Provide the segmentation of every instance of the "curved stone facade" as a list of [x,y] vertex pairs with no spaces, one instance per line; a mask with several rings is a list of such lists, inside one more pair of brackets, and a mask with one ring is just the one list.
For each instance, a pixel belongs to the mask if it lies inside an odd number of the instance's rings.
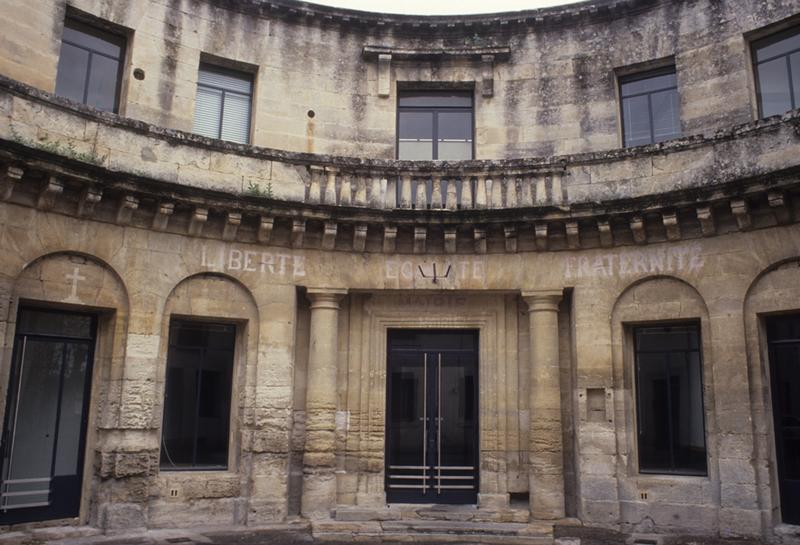
[[[795,530],[781,432],[774,416],[776,390],[800,387],[777,376],[772,323],[800,312],[800,110],[760,119],[752,43],[798,26],[800,10],[795,2],[740,0],[590,2],[527,12],[462,17],[414,17],[355,12],[284,0],[222,0],[13,2],[0,21],[22,30],[0,39],[0,258],[1,410],[5,411],[3,494],[9,491],[9,460],[24,380],[26,331],[25,313],[40,308],[91,316],[95,327],[83,433],[78,445],[77,515],[68,520],[109,530],[203,524],[262,525],[305,517],[320,536],[395,535],[418,530],[430,519],[460,520],[464,531],[525,538],[578,535],[575,524],[631,534],[757,537],[778,542]],[[392,414],[392,334],[396,331],[477,331],[475,470],[475,499],[466,511],[388,501]],[[177,340],[172,327],[184,322],[232,327],[235,331],[225,388],[224,461],[177,472],[165,442]],[[470,90],[474,117],[474,161],[396,160],[398,94],[407,90]],[[668,364],[667,395],[650,403],[678,405],[660,416],[700,460],[690,471],[672,458],[669,471],[646,466],[648,425],[638,337],[647,327],[698,331],[679,390]],[[65,17],[125,37],[116,113],[103,112],[55,94]],[[629,74],[672,64],[677,78],[681,137],[645,146],[623,147],[619,83]],[[254,74],[248,145],[193,135],[200,65],[208,62]],[[217,394],[197,394],[200,417],[212,421]],[[2,503],[0,525],[24,522]]]

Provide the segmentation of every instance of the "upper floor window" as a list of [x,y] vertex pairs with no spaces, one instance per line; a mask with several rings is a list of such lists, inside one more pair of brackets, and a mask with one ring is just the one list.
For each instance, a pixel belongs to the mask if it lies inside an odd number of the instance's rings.
[[624,147],[629,147],[657,143],[681,136],[676,72],[674,66],[627,76],[620,78],[620,90],[622,113]]
[[409,91],[400,93],[398,100],[397,143],[397,158],[403,160],[468,160],[473,158],[473,100],[471,92],[451,91]]
[[193,132],[208,137],[244,144],[249,143],[253,78],[251,74],[202,63],[199,68]]
[[782,113],[800,107],[800,26],[754,42],[752,48],[756,76],[759,113],[762,118]]
[[643,473],[664,473],[694,475],[705,475],[707,471],[700,340],[699,326],[695,324],[638,327],[634,329],[638,451],[639,455],[639,470]]
[[64,27],[56,83],[56,94],[106,111],[118,111],[119,95],[125,45],[125,38],[67,17]]

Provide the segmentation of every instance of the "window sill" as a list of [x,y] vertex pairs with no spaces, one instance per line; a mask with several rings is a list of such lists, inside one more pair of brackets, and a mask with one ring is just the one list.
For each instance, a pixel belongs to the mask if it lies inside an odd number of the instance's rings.
[[162,481],[186,481],[193,480],[199,477],[208,479],[219,478],[225,479],[230,478],[239,478],[239,472],[233,468],[223,469],[166,469],[160,468],[158,478]]
[[710,482],[710,476],[707,474],[700,474],[694,475],[682,473],[640,473],[638,472],[631,476],[640,483],[645,482],[649,482],[658,483],[668,481],[673,482],[677,481],[694,482],[702,481],[705,482]]

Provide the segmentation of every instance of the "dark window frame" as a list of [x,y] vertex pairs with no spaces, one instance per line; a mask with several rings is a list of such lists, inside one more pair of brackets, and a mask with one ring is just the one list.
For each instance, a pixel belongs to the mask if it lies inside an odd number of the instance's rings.
[[[83,95],[81,103],[90,107],[94,107],[88,103],[89,81],[92,69],[92,58],[97,55],[114,60],[118,63],[112,113],[119,113],[123,79],[128,50],[128,36],[112,31],[88,21],[84,18],[68,14],[64,20],[64,27],[103,40],[120,48],[119,58],[115,58],[107,53],[93,49],[87,46],[64,38],[62,29],[62,35],[61,44],[65,43],[71,46],[88,52],[89,56],[87,63],[87,68],[83,86]],[[58,56],[60,61],[61,51]]]
[[[633,367],[635,418],[636,458],[638,473],[644,475],[658,475],[683,476],[707,478],[709,474],[708,453],[708,430],[706,424],[705,374],[703,351],[702,322],[695,320],[683,320],[666,322],[649,322],[633,324],[629,328]],[[677,467],[675,463],[674,443],[670,440],[670,468],[643,468],[641,443],[640,442],[642,414],[642,403],[640,383],[640,370],[639,353],[670,353],[687,353],[696,352],[698,356],[700,387],[701,413],[705,462],[703,471],[698,471]],[[672,328],[695,328],[697,337],[697,350],[677,349],[666,351],[638,351],[638,332],[644,330],[667,329]],[[669,425],[671,436],[675,426],[670,416]],[[667,380],[668,388],[672,387]]]
[[[623,147],[635,147],[643,145],[650,145],[676,138],[680,138],[683,134],[683,128],[681,125],[680,110],[678,113],[678,122],[679,134],[675,136],[657,142],[655,136],[655,129],[653,119],[652,95],[658,93],[670,90],[674,90],[678,100],[678,106],[680,106],[680,96],[678,92],[677,72],[675,64],[672,64],[655,68],[617,76],[617,87],[619,95],[619,107],[620,123]],[[634,98],[647,95],[648,101],[648,110],[650,133],[650,142],[643,144],[628,145],[626,142],[625,119],[625,103],[626,99]],[[676,75],[676,84],[647,91],[625,95],[622,88],[626,84],[672,74]]]
[[[240,333],[240,325],[234,322],[219,320],[208,320],[201,317],[195,317],[173,316],[170,321],[166,363],[165,368],[164,392],[162,418],[160,433],[159,467],[160,471],[173,471],[177,472],[196,471],[228,471],[231,466],[231,441],[234,429],[233,419],[234,413],[234,397],[237,361],[237,346]],[[172,348],[176,346],[185,349],[208,349],[206,345],[178,345],[173,334],[173,327],[179,327],[179,324],[187,324],[191,326],[215,326],[232,329],[231,336],[231,344],[227,348],[230,353],[230,365],[228,369],[228,382],[230,386],[227,392],[227,408],[225,464],[197,464],[197,430],[201,416],[200,400],[203,392],[202,387],[198,387],[195,393],[195,424],[192,459],[191,463],[187,465],[179,465],[173,462],[168,455],[168,461],[164,462],[165,450],[165,424],[167,417],[167,408],[166,397],[168,393],[167,381],[170,369],[170,353]],[[196,369],[203,370],[202,365],[198,365]]]
[[220,92],[222,93],[219,117],[219,127],[217,134],[214,138],[222,140],[223,123],[224,117],[226,96],[230,94],[242,97],[247,97],[249,105],[247,133],[247,141],[243,144],[250,145],[252,140],[254,106],[255,84],[255,74],[247,70],[226,67],[206,60],[201,60],[198,69],[198,76],[200,71],[213,72],[241,79],[249,78],[251,88],[249,94],[247,94],[227,88],[199,82],[197,84],[197,88],[204,88]]
[[795,91],[793,83],[791,64],[789,59],[791,55],[800,52],[800,47],[782,54],[776,55],[760,61],[757,58],[758,51],[763,48],[768,47],[793,36],[800,34],[800,25],[795,25],[790,27],[757,39],[752,40],[749,45],[753,74],[753,79],[755,86],[756,100],[759,120],[764,118],[761,85],[758,68],[762,64],[773,61],[780,58],[785,58],[788,77],[789,90],[791,107],[790,111],[800,107],[800,90],[797,90],[797,100],[795,100]]
[[[438,161],[438,114],[445,112],[467,112],[471,114],[471,156],[470,161],[475,159],[475,133],[476,129],[475,102],[475,89],[451,88],[409,88],[398,90],[397,96],[396,113],[395,157],[399,160],[400,144],[400,117],[402,112],[420,112],[433,114],[432,139],[432,160]],[[402,98],[418,96],[449,95],[459,95],[470,99],[470,106],[401,106],[400,102]]]

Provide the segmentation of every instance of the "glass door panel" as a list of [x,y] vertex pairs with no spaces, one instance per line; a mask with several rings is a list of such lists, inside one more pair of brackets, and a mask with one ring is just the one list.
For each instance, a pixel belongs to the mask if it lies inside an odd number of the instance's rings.
[[388,455],[387,460],[387,486],[394,501],[406,501],[410,498],[427,495],[430,485],[430,470],[428,456],[428,421],[427,409],[429,399],[427,361],[422,353],[400,353],[394,355],[390,370],[388,400],[389,404],[387,434]]
[[474,332],[454,331],[427,331],[421,332],[398,331],[390,333],[387,408],[387,458],[386,476],[387,498],[390,503],[476,503],[478,489],[477,342],[463,341],[459,336],[477,337]]
[[477,418],[477,380],[474,354],[455,352],[451,353],[443,352],[441,356],[441,367],[437,374],[438,392],[438,438],[436,472],[435,477],[437,494],[440,498],[439,502],[463,502],[455,500],[461,498],[465,504],[477,491],[477,439],[478,435]]
[[14,432],[6,465],[1,507],[7,509],[45,506],[49,505],[51,469],[53,462],[57,425],[59,389],[64,347],[63,343],[26,339],[23,343],[18,375],[18,389],[15,397]]
[[[87,394],[92,345],[91,340],[57,336],[59,331],[71,335],[81,335],[80,321],[87,317],[72,314],[22,310],[18,323],[20,332],[30,329],[31,333],[18,333],[16,337],[3,440],[2,483],[0,487],[0,524],[6,524],[78,516],[88,398]],[[86,334],[93,335],[93,325]],[[52,328],[55,323],[64,326]]]

